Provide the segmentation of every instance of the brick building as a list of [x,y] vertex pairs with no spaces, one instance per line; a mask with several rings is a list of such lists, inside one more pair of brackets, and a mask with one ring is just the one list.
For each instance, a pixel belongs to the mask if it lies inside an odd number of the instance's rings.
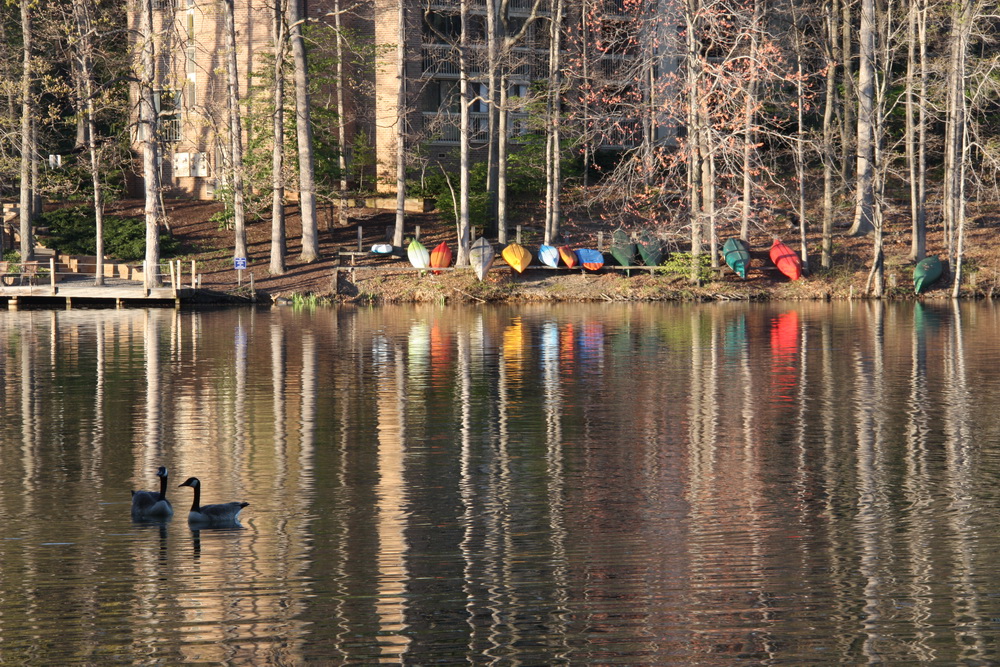
[[[162,147],[163,186],[177,194],[210,199],[224,174],[228,127],[225,20],[219,0],[153,0],[157,58],[156,91]],[[407,134],[425,147],[424,153],[429,160],[451,161],[459,140],[458,87],[459,71],[453,46],[458,36],[457,0],[405,0],[406,37],[404,60],[406,82]],[[342,14],[344,26],[358,36],[379,46],[373,60],[349,73],[355,85],[345,87],[346,101],[347,156],[356,136],[366,136],[383,185],[394,188],[395,140],[398,111],[398,70],[399,0],[370,0],[354,5],[341,1],[353,11]],[[241,101],[247,97],[252,72],[260,71],[273,61],[273,11],[266,0],[238,0],[234,3]],[[516,108],[516,100],[528,101],[531,82],[547,76],[548,36],[547,21],[537,21],[512,51],[507,89],[515,101],[508,130],[514,144],[526,129],[526,110]],[[485,0],[468,0],[471,7],[468,31],[473,45],[469,50],[470,91],[474,95],[485,96]],[[484,150],[487,133],[487,106],[478,100],[470,108],[472,150]],[[311,24],[332,24],[333,0],[302,0]],[[534,0],[508,0],[509,24],[516,28],[530,16]],[[620,63],[623,56],[603,57],[608,64]],[[629,123],[615,123],[619,135]],[[623,0],[600,0],[608,6]]]

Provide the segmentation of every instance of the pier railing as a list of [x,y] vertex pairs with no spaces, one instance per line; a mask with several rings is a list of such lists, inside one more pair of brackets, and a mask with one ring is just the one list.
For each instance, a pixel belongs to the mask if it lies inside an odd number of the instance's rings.
[[102,275],[101,285],[97,280],[98,263],[94,257],[60,255],[32,261],[0,261],[0,296],[14,297],[25,296],[100,299],[180,299],[183,290],[200,288],[201,277],[193,260],[188,264],[180,260],[170,260],[159,263],[154,272],[149,271],[146,263],[128,263],[105,261],[100,264]]

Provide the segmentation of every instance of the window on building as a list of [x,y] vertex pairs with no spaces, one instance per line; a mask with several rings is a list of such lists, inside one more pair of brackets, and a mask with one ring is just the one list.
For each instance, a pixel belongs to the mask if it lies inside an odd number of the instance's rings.
[[152,4],[154,10],[169,10],[173,9],[175,4],[175,0],[153,0]]

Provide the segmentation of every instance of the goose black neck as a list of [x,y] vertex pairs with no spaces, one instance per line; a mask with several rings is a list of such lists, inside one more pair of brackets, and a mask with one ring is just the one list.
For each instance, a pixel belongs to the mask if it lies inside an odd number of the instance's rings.
[[159,500],[165,500],[166,496],[167,487],[168,479],[166,475],[165,475],[160,478],[160,483]]
[[196,485],[193,487],[194,491],[193,502],[191,510],[193,512],[199,511],[200,507],[200,485]]

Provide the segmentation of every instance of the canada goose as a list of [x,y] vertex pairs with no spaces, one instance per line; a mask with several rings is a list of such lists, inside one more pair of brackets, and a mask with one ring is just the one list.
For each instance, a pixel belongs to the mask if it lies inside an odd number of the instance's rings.
[[188,519],[190,523],[207,526],[220,526],[238,524],[238,517],[243,508],[250,504],[246,502],[232,502],[200,506],[200,480],[195,477],[191,477],[178,486],[188,486],[194,488],[194,495],[193,502]]
[[160,492],[146,491],[132,491],[132,498],[131,513],[133,520],[156,520],[168,518],[174,514],[171,504],[166,497],[168,478],[168,471],[166,467],[160,466],[156,474],[160,479]]

